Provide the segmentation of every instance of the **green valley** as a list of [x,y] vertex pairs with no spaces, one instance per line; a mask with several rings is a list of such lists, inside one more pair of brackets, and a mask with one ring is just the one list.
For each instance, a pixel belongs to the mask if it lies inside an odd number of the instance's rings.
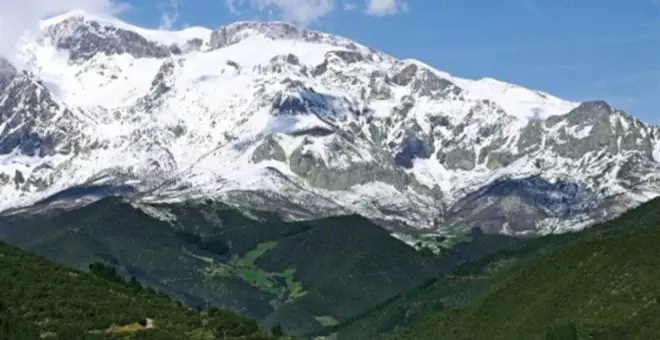
[[278,243],[273,241],[258,244],[256,249],[250,251],[242,258],[232,258],[229,263],[217,263],[206,269],[211,276],[217,275],[223,277],[231,277],[236,276],[240,277],[245,281],[265,292],[277,295],[281,302],[290,302],[307,294],[303,289],[301,283],[295,280],[295,268],[289,268],[281,273],[275,273],[267,272],[255,265],[255,261],[267,251],[276,247]]

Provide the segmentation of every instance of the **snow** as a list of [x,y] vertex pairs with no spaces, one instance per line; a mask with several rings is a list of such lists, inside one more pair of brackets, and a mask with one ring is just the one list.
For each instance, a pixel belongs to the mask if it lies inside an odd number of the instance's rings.
[[653,150],[652,156],[653,160],[657,163],[660,163],[660,143],[656,143]]
[[453,81],[476,97],[483,98],[491,100],[501,106],[507,113],[520,119],[530,120],[531,119],[545,119],[551,116],[567,114],[580,104],[559,99],[543,92],[530,90],[513,84],[506,83],[490,78],[484,78],[476,81],[457,78],[453,78]]
[[578,139],[583,139],[589,137],[590,134],[593,128],[593,125],[582,126],[578,131],[578,126],[573,126],[568,128],[567,131],[570,135]]
[[110,16],[99,14],[94,14],[81,10],[73,10],[41,21],[40,26],[43,29],[57,24],[71,18],[81,17],[91,21],[96,21],[103,24],[135,32],[153,41],[156,41],[166,45],[176,44],[181,45],[189,40],[197,38],[205,41],[209,41],[212,30],[204,27],[189,27],[179,31],[172,30],[152,29],[148,29],[129,24],[125,22]]
[[[316,155],[333,171],[340,172],[359,162],[370,163],[382,161],[374,154],[400,142],[405,128],[415,124],[428,136],[435,135],[434,153],[443,148],[446,140],[478,154],[496,142],[496,136],[481,137],[482,127],[501,127],[494,132],[506,140],[494,150],[517,155],[520,131],[531,120],[566,114],[578,105],[540,92],[488,78],[473,80],[459,78],[412,59],[400,61],[378,52],[371,61],[347,63],[327,53],[347,49],[329,38],[314,42],[244,32],[241,42],[213,50],[188,51],[181,55],[161,59],[99,54],[86,62],[70,63],[67,53],[45,43],[33,42],[26,45],[24,57],[30,71],[39,77],[60,103],[73,109],[76,122],[83,129],[67,137],[102,145],[93,152],[84,152],[74,155],[42,158],[13,154],[0,157],[0,169],[10,176],[18,169],[28,177],[35,166],[48,163],[58,170],[43,175],[54,183],[42,192],[19,191],[7,184],[0,192],[7,199],[0,203],[0,210],[20,204],[27,204],[65,188],[95,180],[100,182],[112,180],[111,170],[121,172],[123,177],[142,189],[153,189],[144,201],[182,200],[194,197],[229,197],[233,191],[257,190],[276,193],[310,209],[359,213],[373,219],[396,219],[423,228],[430,228],[442,210],[468,194],[497,180],[542,175],[550,180],[570,178],[590,184],[598,177],[614,192],[626,192],[615,177],[621,163],[608,169],[610,158],[599,160],[595,151],[578,160],[560,158],[547,147],[547,140],[557,144],[561,128],[576,138],[588,138],[593,126],[568,126],[566,120],[545,131],[540,152],[520,158],[504,167],[491,169],[486,166],[487,158],[470,170],[449,170],[433,155],[428,159],[414,159],[412,169],[405,170],[425,187],[439,191],[441,200],[410,187],[400,188],[381,182],[364,183],[345,190],[327,190],[314,187],[292,171],[287,163],[271,160],[254,163],[250,157],[264,137],[272,134],[288,158],[299,147]],[[369,90],[373,72],[383,75],[410,64],[414,64],[456,84],[466,91],[460,96],[438,99],[411,93],[410,87],[389,85],[383,76],[373,78],[379,85],[391,89],[391,97],[361,99],[360,90]],[[145,29],[110,18],[75,11],[41,22],[44,29],[70,17],[79,16],[132,31],[163,44],[182,44],[193,38],[210,39],[211,30],[198,27],[177,31]],[[296,97],[317,105],[309,114],[291,113],[273,114],[274,100]],[[332,130],[336,125],[354,140],[337,145],[338,136],[293,136],[294,132],[320,127]],[[157,99],[152,91],[153,81],[164,63],[172,63],[173,69],[161,79],[170,89]],[[414,107],[403,117],[393,114],[405,98],[413,95]],[[378,125],[383,136],[381,145],[373,141],[369,128]],[[273,61],[273,57],[294,54],[301,65],[288,64],[284,58]],[[312,76],[310,70],[324,62],[328,62],[325,74]],[[430,119],[441,115],[449,121],[448,126],[433,126]],[[371,109],[372,117],[358,117],[353,112],[363,108]],[[660,146],[653,151],[655,162],[660,162]],[[535,166],[536,159],[544,159],[543,171]],[[547,221],[547,228],[554,228],[558,221]],[[485,105],[482,99],[488,99],[497,105]],[[292,81],[300,81],[303,86],[291,86]],[[396,211],[398,218],[383,212]],[[455,128],[459,125],[465,126],[459,134]]]

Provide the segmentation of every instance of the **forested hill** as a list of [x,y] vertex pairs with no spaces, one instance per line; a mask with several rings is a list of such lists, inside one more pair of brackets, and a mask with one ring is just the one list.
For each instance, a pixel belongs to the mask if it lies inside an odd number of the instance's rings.
[[[582,339],[660,339],[660,199],[656,199],[611,221],[573,235],[567,235],[563,246],[557,246],[513,270],[501,270],[519,259],[529,256],[521,251],[508,251],[482,262],[479,266],[471,265],[469,271],[458,272],[458,278],[462,274],[496,288],[491,294],[466,307],[446,308],[396,332],[391,338],[399,340],[449,339],[453,340],[472,339],[532,340],[537,339],[577,340]],[[437,295],[442,292],[436,288],[427,294]],[[471,282],[466,285],[478,285]]]
[[126,281],[115,273],[115,269],[99,264],[91,264],[89,273],[76,270],[49,261],[4,243],[0,242],[0,320],[0,340],[58,339],[64,340],[91,339],[199,340],[224,339],[272,339],[278,337],[271,332],[261,329],[256,322],[228,311],[213,309],[206,312],[193,311],[172,300],[166,295],[142,286],[134,279]]

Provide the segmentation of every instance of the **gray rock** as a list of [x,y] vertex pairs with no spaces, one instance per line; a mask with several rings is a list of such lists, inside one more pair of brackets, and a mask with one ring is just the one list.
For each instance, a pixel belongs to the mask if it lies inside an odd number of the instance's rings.
[[204,43],[202,39],[198,38],[194,38],[189,40],[188,40],[184,46],[184,51],[198,51],[202,48]]
[[392,82],[400,86],[405,86],[409,84],[413,81],[418,70],[418,66],[414,64],[409,64],[402,69],[391,78]]
[[[311,185],[319,188],[331,190],[347,190],[356,185],[377,181],[389,184],[401,189],[406,187],[408,180],[406,173],[396,166],[386,151],[371,149],[375,161],[369,162],[356,161],[348,163],[346,167],[336,168],[329,168],[323,159],[308,150],[304,152],[304,145],[292,151],[289,161],[290,170],[306,180]],[[337,135],[332,144],[327,147],[331,158],[333,154],[341,155],[350,143],[341,135]]]
[[468,171],[474,169],[476,161],[476,155],[474,150],[463,148],[455,148],[445,153],[443,150],[438,151],[437,156],[438,160],[445,165],[448,169],[457,170],[463,170]]
[[462,91],[460,88],[451,82],[445,79],[439,77],[429,70],[425,69],[418,73],[411,88],[421,96],[430,96],[437,99],[447,98],[449,94],[459,95]]
[[22,184],[26,181],[22,172],[18,170],[15,171],[14,180],[15,184],[18,185]]
[[418,181],[414,174],[410,174],[408,177],[409,181],[408,182],[409,187],[416,192],[433,198],[438,201],[441,201],[444,197],[442,191],[439,187],[435,186],[436,187],[430,188],[423,184]]
[[321,76],[322,75],[327,71],[329,63],[327,59],[325,59],[322,63],[316,66],[312,69],[311,74],[315,77]]
[[447,217],[448,221],[457,222],[469,228],[478,227],[489,233],[500,233],[505,224],[511,232],[535,232],[536,222],[548,218],[568,218],[579,215],[591,213],[597,206],[594,193],[575,183],[562,182],[552,183],[538,177],[531,177],[522,179],[508,179],[498,181],[467,195],[453,206],[451,208]]
[[384,80],[381,75],[376,72],[373,72],[370,78],[369,88],[370,92],[368,100],[376,99],[379,100],[384,100],[392,98],[393,94],[391,89]]
[[[564,126],[559,128],[557,138],[548,140],[548,144],[551,149],[561,156],[573,159],[579,159],[590,151],[601,150],[613,155],[623,151],[639,151],[651,158],[653,147],[653,140],[643,137],[639,128],[625,130],[621,123],[622,119],[630,126],[634,126],[634,120],[622,113],[616,111],[603,101],[595,101],[593,102],[585,102],[564,116],[552,117],[546,121],[546,125],[552,127],[564,121]],[[578,139],[569,133],[569,128],[578,131],[586,128],[590,129],[588,135]],[[619,146],[619,138],[623,142]]]
[[529,153],[537,151],[541,146],[544,132],[542,122],[538,121],[532,121],[525,126],[521,132],[517,147],[523,153]]
[[301,28],[295,26],[289,23],[282,22],[258,21],[243,21],[224,26],[212,32],[210,42],[210,49],[218,49],[235,44],[255,33],[271,39],[288,40],[297,40],[317,43],[321,42],[340,47],[351,48],[356,48],[355,44],[348,40],[343,38]]
[[0,174],[0,185],[6,185],[10,182],[11,178],[11,176],[3,172],[1,173]]
[[486,165],[488,169],[495,170],[509,165],[515,161],[517,157],[511,153],[507,151],[498,151],[492,152],[487,156],[487,161]]
[[236,62],[232,60],[227,60],[226,63],[228,66],[232,67],[237,70],[239,70],[241,69],[240,65]]
[[443,115],[433,115],[429,117],[429,119],[430,123],[434,126],[439,126],[447,128],[452,129],[453,127],[448,117],[447,117]]
[[339,59],[348,64],[350,64],[370,60],[369,56],[365,55],[360,52],[356,51],[330,51],[326,53],[326,59],[335,56]]
[[269,135],[263,139],[263,140],[259,145],[254,151],[251,157],[252,162],[257,163],[261,162],[265,160],[274,160],[282,162],[286,162],[286,154],[284,150],[274,137],[274,135]]
[[75,139],[70,137],[75,133],[72,125],[54,125],[52,120],[59,110],[64,110],[59,119],[71,119],[71,112],[62,108],[54,102],[49,91],[40,83],[36,81],[27,73],[16,74],[6,88],[0,94],[0,122],[4,123],[3,129],[0,133],[0,154],[8,154],[17,150],[28,156],[38,155],[43,156],[67,152],[73,148],[69,143],[74,143]]
[[300,65],[300,61],[298,57],[294,55],[289,53],[289,54],[275,56],[275,57],[271,58],[270,62],[273,63],[278,63],[282,62],[287,63],[291,65],[299,66]]
[[424,141],[417,137],[411,136],[406,137],[400,146],[400,151],[395,155],[394,160],[396,164],[404,168],[409,169],[413,167],[413,160],[416,158],[420,158],[424,159],[429,158],[432,153],[432,149]]
[[47,34],[53,41],[57,48],[69,51],[70,61],[86,61],[101,53],[108,55],[129,54],[136,58],[165,58],[175,54],[169,47],[149,40],[137,33],[112,26],[101,24],[95,21],[90,21],[82,17],[73,17],[47,29]]
[[0,57],[0,93],[6,88],[17,73],[16,69],[13,67],[9,61],[5,59]]
[[150,91],[154,100],[159,98],[171,90],[171,88],[167,81],[167,80],[173,73],[175,66],[172,61],[165,61],[160,67],[157,73],[152,81]]

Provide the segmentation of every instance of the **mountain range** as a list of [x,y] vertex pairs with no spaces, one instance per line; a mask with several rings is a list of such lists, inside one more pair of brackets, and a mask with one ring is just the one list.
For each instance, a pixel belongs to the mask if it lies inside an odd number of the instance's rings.
[[282,22],[238,22],[212,30],[195,26],[179,31],[148,30],[112,18],[74,11],[41,22],[39,33],[24,38],[18,57],[0,62],[0,193],[4,199],[0,204],[5,215],[45,206],[77,206],[110,194],[120,194],[139,204],[159,204],[213,199],[243,211],[269,211],[285,220],[305,220],[342,215],[361,215],[406,241],[408,233],[445,233],[481,228],[484,232],[516,235],[557,233],[582,228],[615,215],[659,195],[660,130],[600,101],[576,103],[494,79],[467,80],[442,72],[416,60],[400,60],[345,38],[301,28]]

